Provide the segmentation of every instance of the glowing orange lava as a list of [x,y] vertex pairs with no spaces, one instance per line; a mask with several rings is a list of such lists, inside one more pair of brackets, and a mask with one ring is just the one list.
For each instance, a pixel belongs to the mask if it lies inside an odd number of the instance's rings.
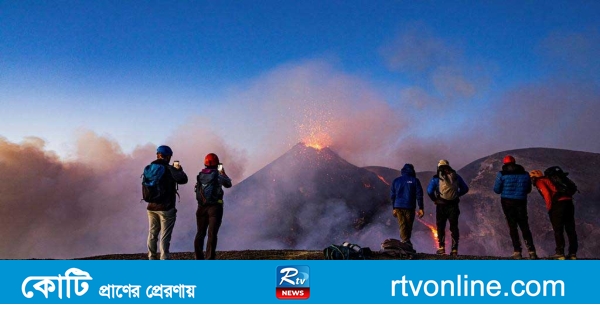
[[387,185],[389,186],[391,184],[389,183],[385,180],[385,178],[380,175],[377,175],[377,177]]
[[315,149],[320,150],[324,148],[325,147],[318,143],[308,143],[304,142],[304,144],[306,147],[310,147]]
[[304,109],[304,115],[297,124],[297,129],[301,142],[305,144],[305,146],[314,148],[320,150],[329,146],[332,142],[330,135],[330,129],[332,124],[331,113],[325,110],[312,108],[309,107]]
[[438,238],[437,227],[434,225],[428,223],[421,219],[417,218],[417,220],[423,224],[428,228],[429,228],[432,233],[432,239],[434,242],[434,244],[437,248],[438,242]]

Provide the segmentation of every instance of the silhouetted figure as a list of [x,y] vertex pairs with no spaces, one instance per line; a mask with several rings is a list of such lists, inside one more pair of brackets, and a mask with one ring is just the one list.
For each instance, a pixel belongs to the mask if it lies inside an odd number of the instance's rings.
[[217,236],[222,222],[223,212],[223,195],[224,197],[223,187],[230,188],[232,185],[230,178],[226,175],[225,171],[216,154],[211,153],[206,156],[204,161],[205,167],[197,176],[196,191],[196,198],[198,202],[198,208],[196,213],[197,223],[197,233],[194,242],[195,258],[199,260],[205,259],[203,251],[204,241],[208,231],[208,238],[206,246],[206,259],[212,260],[216,258]]
[[424,216],[423,191],[421,183],[416,177],[416,173],[412,164],[405,164],[401,171],[401,176],[395,179],[391,186],[391,198],[393,209],[393,214],[398,220],[401,241],[412,248],[411,237],[413,225],[415,217],[415,210],[418,203],[419,209],[416,214],[421,218]]
[[507,221],[513,246],[513,251],[512,258],[517,259],[522,259],[522,249],[518,230],[520,228],[530,259],[538,259],[531,231],[528,223],[527,196],[531,191],[532,187],[530,176],[521,165],[517,164],[513,156],[507,155],[503,160],[502,170],[497,174],[494,185],[494,192],[501,195],[501,205]]
[[173,165],[169,165],[173,152],[169,146],[162,145],[157,148],[157,159],[144,168],[142,188],[143,195],[143,199],[148,202],[147,206],[149,223],[149,232],[147,242],[148,252],[148,256],[150,260],[158,259],[157,248],[158,238],[160,234],[160,259],[165,260],[170,259],[170,242],[174,225],[176,220],[176,210],[177,184],[186,184],[188,180],[187,176],[177,161]]
[[450,228],[452,240],[451,256],[458,256],[459,234],[458,220],[460,213],[459,204],[461,196],[467,193],[469,189],[461,176],[456,173],[450,166],[448,160],[440,160],[438,164],[437,173],[433,177],[428,185],[427,192],[432,201],[436,204],[436,221],[439,247],[436,253],[441,255],[445,254],[445,233],[446,221],[450,222]]
[[[576,191],[570,191],[557,188],[556,184],[552,181],[543,173],[539,170],[534,170],[529,173],[533,183],[544,199],[549,216],[554,232],[556,246],[554,255],[550,256],[550,258],[561,260],[565,259],[564,251],[565,247],[565,242],[564,233],[566,232],[569,242],[568,254],[566,258],[575,260],[578,249],[578,239],[575,226],[573,195]],[[561,175],[566,177],[569,173],[564,173],[560,168],[556,167]]]

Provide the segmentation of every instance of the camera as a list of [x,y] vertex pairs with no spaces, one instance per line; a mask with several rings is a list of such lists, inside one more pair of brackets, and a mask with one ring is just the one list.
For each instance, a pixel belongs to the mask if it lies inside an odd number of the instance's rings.
[[220,162],[218,165],[218,171],[221,172],[223,171],[223,166]]

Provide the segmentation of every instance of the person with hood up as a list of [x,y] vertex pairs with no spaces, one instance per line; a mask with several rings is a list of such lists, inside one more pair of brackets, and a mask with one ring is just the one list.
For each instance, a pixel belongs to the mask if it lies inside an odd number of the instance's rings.
[[427,189],[427,193],[430,198],[436,205],[436,222],[438,237],[438,241],[439,247],[436,254],[445,255],[445,232],[446,222],[449,221],[452,240],[451,256],[458,256],[459,234],[458,220],[460,213],[459,204],[461,196],[465,195],[469,189],[461,176],[457,174],[455,170],[451,168],[447,160],[440,160],[438,164],[436,175],[434,175],[429,184]]
[[513,246],[513,250],[512,258],[517,259],[522,259],[522,248],[518,229],[520,228],[530,259],[538,259],[528,221],[527,202],[527,196],[531,192],[532,188],[531,180],[529,174],[521,165],[517,164],[513,156],[507,155],[503,160],[502,170],[497,174],[493,189],[495,193],[501,195],[501,205],[507,221]]
[[416,178],[416,174],[412,164],[405,164],[401,171],[401,176],[395,179],[391,186],[391,199],[393,207],[393,216],[397,218],[399,226],[401,242],[405,243],[412,248],[411,237],[413,225],[415,217],[415,210],[418,203],[418,209],[417,214],[420,219],[424,215],[423,192],[421,182]]

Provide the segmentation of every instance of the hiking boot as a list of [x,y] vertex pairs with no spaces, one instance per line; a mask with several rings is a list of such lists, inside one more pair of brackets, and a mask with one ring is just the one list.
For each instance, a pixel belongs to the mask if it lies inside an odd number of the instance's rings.
[[511,257],[516,260],[518,260],[522,259],[522,256],[521,252],[517,251],[513,252],[513,253]]
[[535,251],[531,251],[530,253],[529,251],[529,258],[532,260],[537,260],[538,258],[538,257]]
[[451,252],[451,256],[456,257],[458,256],[458,251],[457,249],[453,249]]
[[565,258],[564,254],[556,253],[558,254],[555,254],[549,257],[551,259],[561,260],[565,260]]
[[576,254],[569,254],[566,258],[570,260],[577,260]]
[[445,248],[443,247],[439,247],[436,253],[436,254],[441,255],[445,255]]

